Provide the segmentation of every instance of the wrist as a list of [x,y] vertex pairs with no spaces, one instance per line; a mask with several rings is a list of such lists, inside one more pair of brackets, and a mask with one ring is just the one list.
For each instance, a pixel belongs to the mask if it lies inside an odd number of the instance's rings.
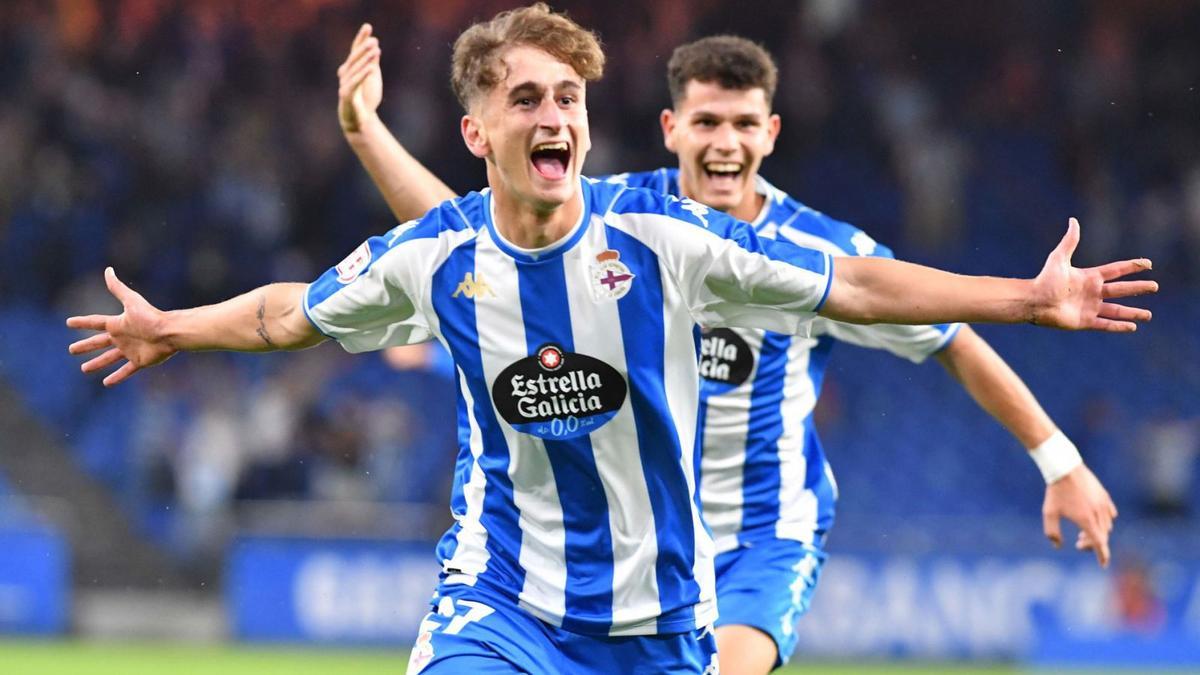
[[356,114],[355,125],[349,126],[343,121],[342,127],[343,133],[349,143],[353,146],[363,145],[369,142],[368,137],[376,133],[378,129],[383,128],[383,123],[376,112],[373,111],[368,114]]
[[1047,485],[1051,484],[1061,479],[1083,463],[1081,456],[1073,442],[1060,430],[1056,430],[1050,437],[1034,448],[1029,449],[1029,454],[1039,469]]

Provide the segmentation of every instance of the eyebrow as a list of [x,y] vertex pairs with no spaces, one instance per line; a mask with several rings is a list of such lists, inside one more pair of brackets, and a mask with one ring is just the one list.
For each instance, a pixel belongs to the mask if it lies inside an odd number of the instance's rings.
[[[544,88],[541,84],[531,81],[526,81],[514,86],[509,90],[508,95],[510,98],[516,96],[536,93],[540,94]],[[584,87],[577,82],[570,80],[563,80],[551,86],[555,89],[579,91]]]

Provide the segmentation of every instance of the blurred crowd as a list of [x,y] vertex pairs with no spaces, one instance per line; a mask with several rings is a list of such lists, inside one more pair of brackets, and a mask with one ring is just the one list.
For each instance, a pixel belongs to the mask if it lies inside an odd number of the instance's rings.
[[[612,9],[582,0],[551,3],[599,32],[610,59],[607,77],[588,92],[594,147],[585,170],[591,175],[669,165],[655,120],[667,101],[665,67],[673,46],[702,35],[728,31],[761,41],[779,60],[782,137],[763,174],[804,202],[863,227],[905,257],[978,273],[1032,274],[1073,214],[1083,222],[1082,264],[1135,255],[1155,258],[1155,277],[1176,295],[1196,292],[1200,278],[1200,3],[1181,0],[1060,0],[871,2],[856,0],[761,0],[753,8],[727,0],[658,0]],[[450,44],[469,22],[515,4],[497,0],[405,0],[401,2],[225,0],[5,0],[0,12],[0,307],[39,308],[52,317],[111,308],[99,276],[106,264],[162,308],[210,303],[274,280],[311,280],[369,235],[391,227],[390,215],[341,138],[336,119],[336,71],[360,22],[371,21],[383,45],[384,119],[407,147],[459,191],[483,186],[482,166],[463,149],[457,130],[459,111],[447,84]],[[139,414],[118,447],[130,449],[138,491],[190,509],[219,509],[239,498],[314,497],[443,501],[453,463],[453,410],[433,392],[442,382],[451,401],[454,385],[423,357],[347,357],[330,345],[264,367],[244,358],[198,357],[131,385]],[[1167,448],[1160,481],[1170,510],[1190,488],[1198,443],[1195,406],[1171,404],[1155,428],[1155,445]],[[833,403],[824,415],[834,428],[850,415]]]

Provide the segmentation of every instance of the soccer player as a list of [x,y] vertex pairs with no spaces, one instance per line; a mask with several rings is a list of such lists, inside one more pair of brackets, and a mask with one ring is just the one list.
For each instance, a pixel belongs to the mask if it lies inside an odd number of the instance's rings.
[[[823,545],[833,521],[836,487],[811,419],[834,340],[883,349],[918,363],[932,354],[978,403],[1030,450],[1047,480],[1043,523],[1046,536],[1058,546],[1061,515],[1081,526],[1078,549],[1093,549],[1102,567],[1109,562],[1108,536],[1117,511],[1105,489],[1084,464],[1073,444],[1059,431],[1018,376],[969,326],[858,325],[818,319],[809,338],[745,328],[715,328],[705,332],[700,356],[702,437],[701,492],[703,514],[716,540],[717,642],[725,673],[765,673],[787,661],[795,645],[793,622],[807,610],[825,557]],[[752,223],[760,237],[785,239],[838,256],[891,257],[891,252],[859,229],[812,210],[769,184],[757,173],[763,157],[771,154],[781,119],[770,111],[778,72],[769,54],[755,43],[735,36],[703,38],[675,49],[667,69],[672,108],[662,111],[661,122],[666,147],[679,156],[679,168],[618,175],[609,180],[691,199]],[[376,111],[383,95],[378,41],[364,24],[339,72],[339,117],[346,136],[399,220],[408,221],[454,193],[406,152],[381,122]]]
[[71,354],[102,351],[81,365],[85,373],[121,364],[103,379],[111,387],[181,351],[301,349],[333,337],[352,352],[438,339],[454,357],[459,384],[460,453],[451,505],[457,520],[437,547],[444,570],[408,671],[436,673],[593,672],[719,672],[711,624],[716,613],[712,538],[701,520],[695,462],[699,385],[695,325],[739,325],[806,335],[815,313],[841,320],[931,323],[956,320],[1027,322],[1068,329],[1130,331],[1150,313],[1108,301],[1157,290],[1154,281],[1114,281],[1150,266],[1147,260],[1129,260],[1083,270],[1069,264],[1080,231],[1074,222],[1035,280],[962,276],[891,260],[839,258],[782,242],[762,241],[747,224],[696,203],[580,176],[590,143],[585,84],[601,77],[604,58],[594,35],[541,4],[500,14],[465,31],[455,43],[451,82],[466,111],[460,128],[467,150],[487,163],[488,189],[452,200],[365,243],[311,284],[271,284],[215,305],[163,313],[106,270],[106,285],[124,306],[121,315],[71,316],[68,327],[102,331],[71,344]]

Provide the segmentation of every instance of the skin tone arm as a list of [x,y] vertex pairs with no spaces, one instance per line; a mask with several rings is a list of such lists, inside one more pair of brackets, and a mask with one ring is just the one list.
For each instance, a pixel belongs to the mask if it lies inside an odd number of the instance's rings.
[[1136,331],[1135,321],[1146,321],[1152,318],[1148,310],[1120,305],[1106,300],[1157,292],[1157,282],[1146,280],[1118,281],[1114,279],[1152,268],[1149,260],[1140,259],[1115,262],[1091,268],[1074,268],[1070,261],[1079,240],[1079,223],[1072,217],[1066,235],[1048,258],[1040,274],[1034,280],[965,276],[900,261],[876,258],[838,258],[834,265],[834,279],[820,315],[851,323],[933,324],[954,322],[1023,323],[1073,330],[1096,330],[1112,332]]
[[441,202],[456,196],[454,192],[406,151],[386,127],[376,112],[382,98],[382,76],[379,62],[380,48],[369,24],[364,24],[356,35],[347,59],[338,69],[339,83],[338,116],[345,138],[377,186],[395,217],[402,222],[419,217]]
[[160,364],[180,351],[224,350],[254,352],[301,349],[313,346],[325,340],[303,314],[301,307],[306,285],[299,283],[270,284],[218,304],[184,310],[160,311],[118,279],[113,269],[109,267],[104,273],[108,289],[124,306],[120,315],[92,315],[69,317],[67,327],[101,331],[97,334],[70,344],[69,352],[76,355],[105,350],[82,364],[81,371],[89,373],[106,368],[124,359],[125,363],[102,380],[105,386],[116,385],[142,369]]
[[[950,344],[936,355],[937,360],[964,388],[980,406],[1002,425],[1027,448],[1037,447],[1058,429],[1025,384],[1004,360],[976,333],[968,326],[963,326]],[[1047,486],[1043,506],[1043,526],[1046,537],[1057,547],[1061,545],[1060,518],[1065,517],[1081,529],[1075,548],[1082,550],[1093,550],[1101,566],[1107,567],[1110,557],[1108,539],[1118,512],[1109,495],[1095,475],[1084,465],[1080,465],[1065,476]]]

